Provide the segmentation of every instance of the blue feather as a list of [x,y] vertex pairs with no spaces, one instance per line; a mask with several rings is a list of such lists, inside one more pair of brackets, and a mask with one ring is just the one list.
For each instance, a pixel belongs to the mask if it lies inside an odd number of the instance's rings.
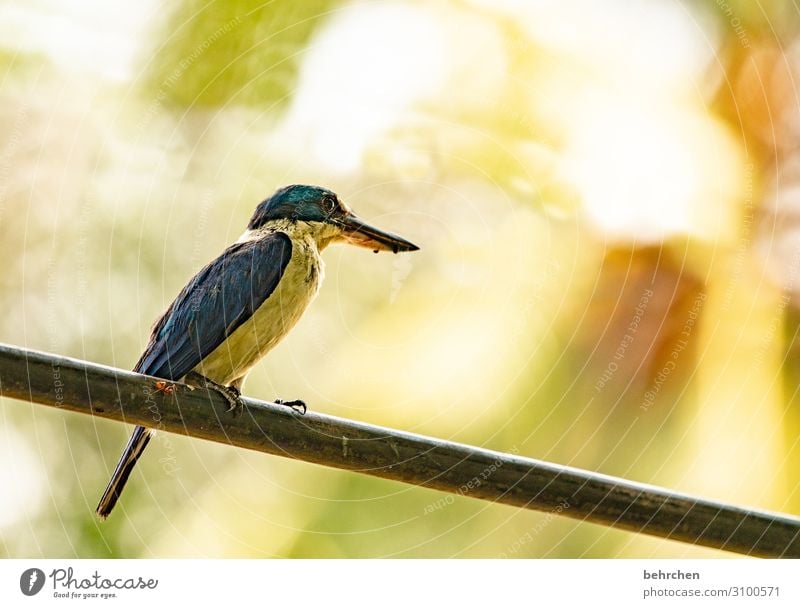
[[181,292],[155,325],[148,345],[133,371],[172,380],[179,380],[196,366],[240,326],[247,321],[275,290],[291,258],[292,246],[290,238],[282,232],[276,232],[259,239],[233,244],[215,260],[202,269]]

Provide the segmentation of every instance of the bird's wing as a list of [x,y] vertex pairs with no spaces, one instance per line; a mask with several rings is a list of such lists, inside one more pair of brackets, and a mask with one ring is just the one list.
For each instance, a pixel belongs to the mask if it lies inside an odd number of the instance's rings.
[[256,311],[276,288],[291,257],[292,245],[288,236],[280,231],[260,239],[232,245],[219,257],[201,270],[186,286],[154,326],[149,343],[133,371],[177,381],[190,371],[216,348]]

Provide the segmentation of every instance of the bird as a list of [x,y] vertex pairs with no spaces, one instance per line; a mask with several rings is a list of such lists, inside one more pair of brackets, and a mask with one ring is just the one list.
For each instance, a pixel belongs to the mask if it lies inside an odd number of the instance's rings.
[[[295,184],[281,188],[258,204],[243,234],[190,280],[153,326],[147,346],[133,369],[137,372],[163,379],[156,384],[160,391],[169,382],[182,382],[219,391],[234,410],[241,406],[240,397],[245,378],[257,362],[284,338],[301,317],[318,292],[325,271],[321,253],[329,244],[340,242],[379,251],[408,252],[420,249],[408,240],[370,225],[359,218],[333,191],[319,186]],[[143,426],[136,426],[124,450],[96,509],[98,517],[105,520],[114,508],[131,473],[155,431]],[[305,403],[300,400],[276,402],[305,413]]]

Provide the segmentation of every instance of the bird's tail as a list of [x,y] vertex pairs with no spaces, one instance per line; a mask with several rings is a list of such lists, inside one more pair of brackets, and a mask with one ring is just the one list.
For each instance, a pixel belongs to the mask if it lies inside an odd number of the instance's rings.
[[114,507],[135,465],[151,438],[153,430],[137,425],[114,471],[106,489],[96,509],[97,515],[102,519],[106,519]]

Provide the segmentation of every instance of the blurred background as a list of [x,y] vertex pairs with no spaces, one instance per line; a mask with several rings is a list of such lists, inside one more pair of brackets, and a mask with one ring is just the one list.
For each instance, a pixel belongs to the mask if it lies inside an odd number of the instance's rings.
[[[311,182],[335,189],[361,216],[422,245],[413,256],[376,256],[351,247],[326,250],[327,276],[319,297],[295,330],[252,372],[244,392],[256,398],[303,398],[314,410],[625,477],[737,504],[793,513],[800,512],[800,284],[800,115],[795,78],[800,72],[800,30],[794,2],[731,0],[569,1],[479,0],[358,2],[326,0],[127,2],[100,0],[1,0],[0,16],[0,341],[131,369],[145,345],[151,324],[192,274],[239,236],[256,204],[280,185]],[[110,521],[100,525],[92,512],[131,429],[127,426],[5,399],[0,401],[0,555],[17,557],[704,557],[724,554],[575,521],[408,486],[166,434],[153,441]]]

